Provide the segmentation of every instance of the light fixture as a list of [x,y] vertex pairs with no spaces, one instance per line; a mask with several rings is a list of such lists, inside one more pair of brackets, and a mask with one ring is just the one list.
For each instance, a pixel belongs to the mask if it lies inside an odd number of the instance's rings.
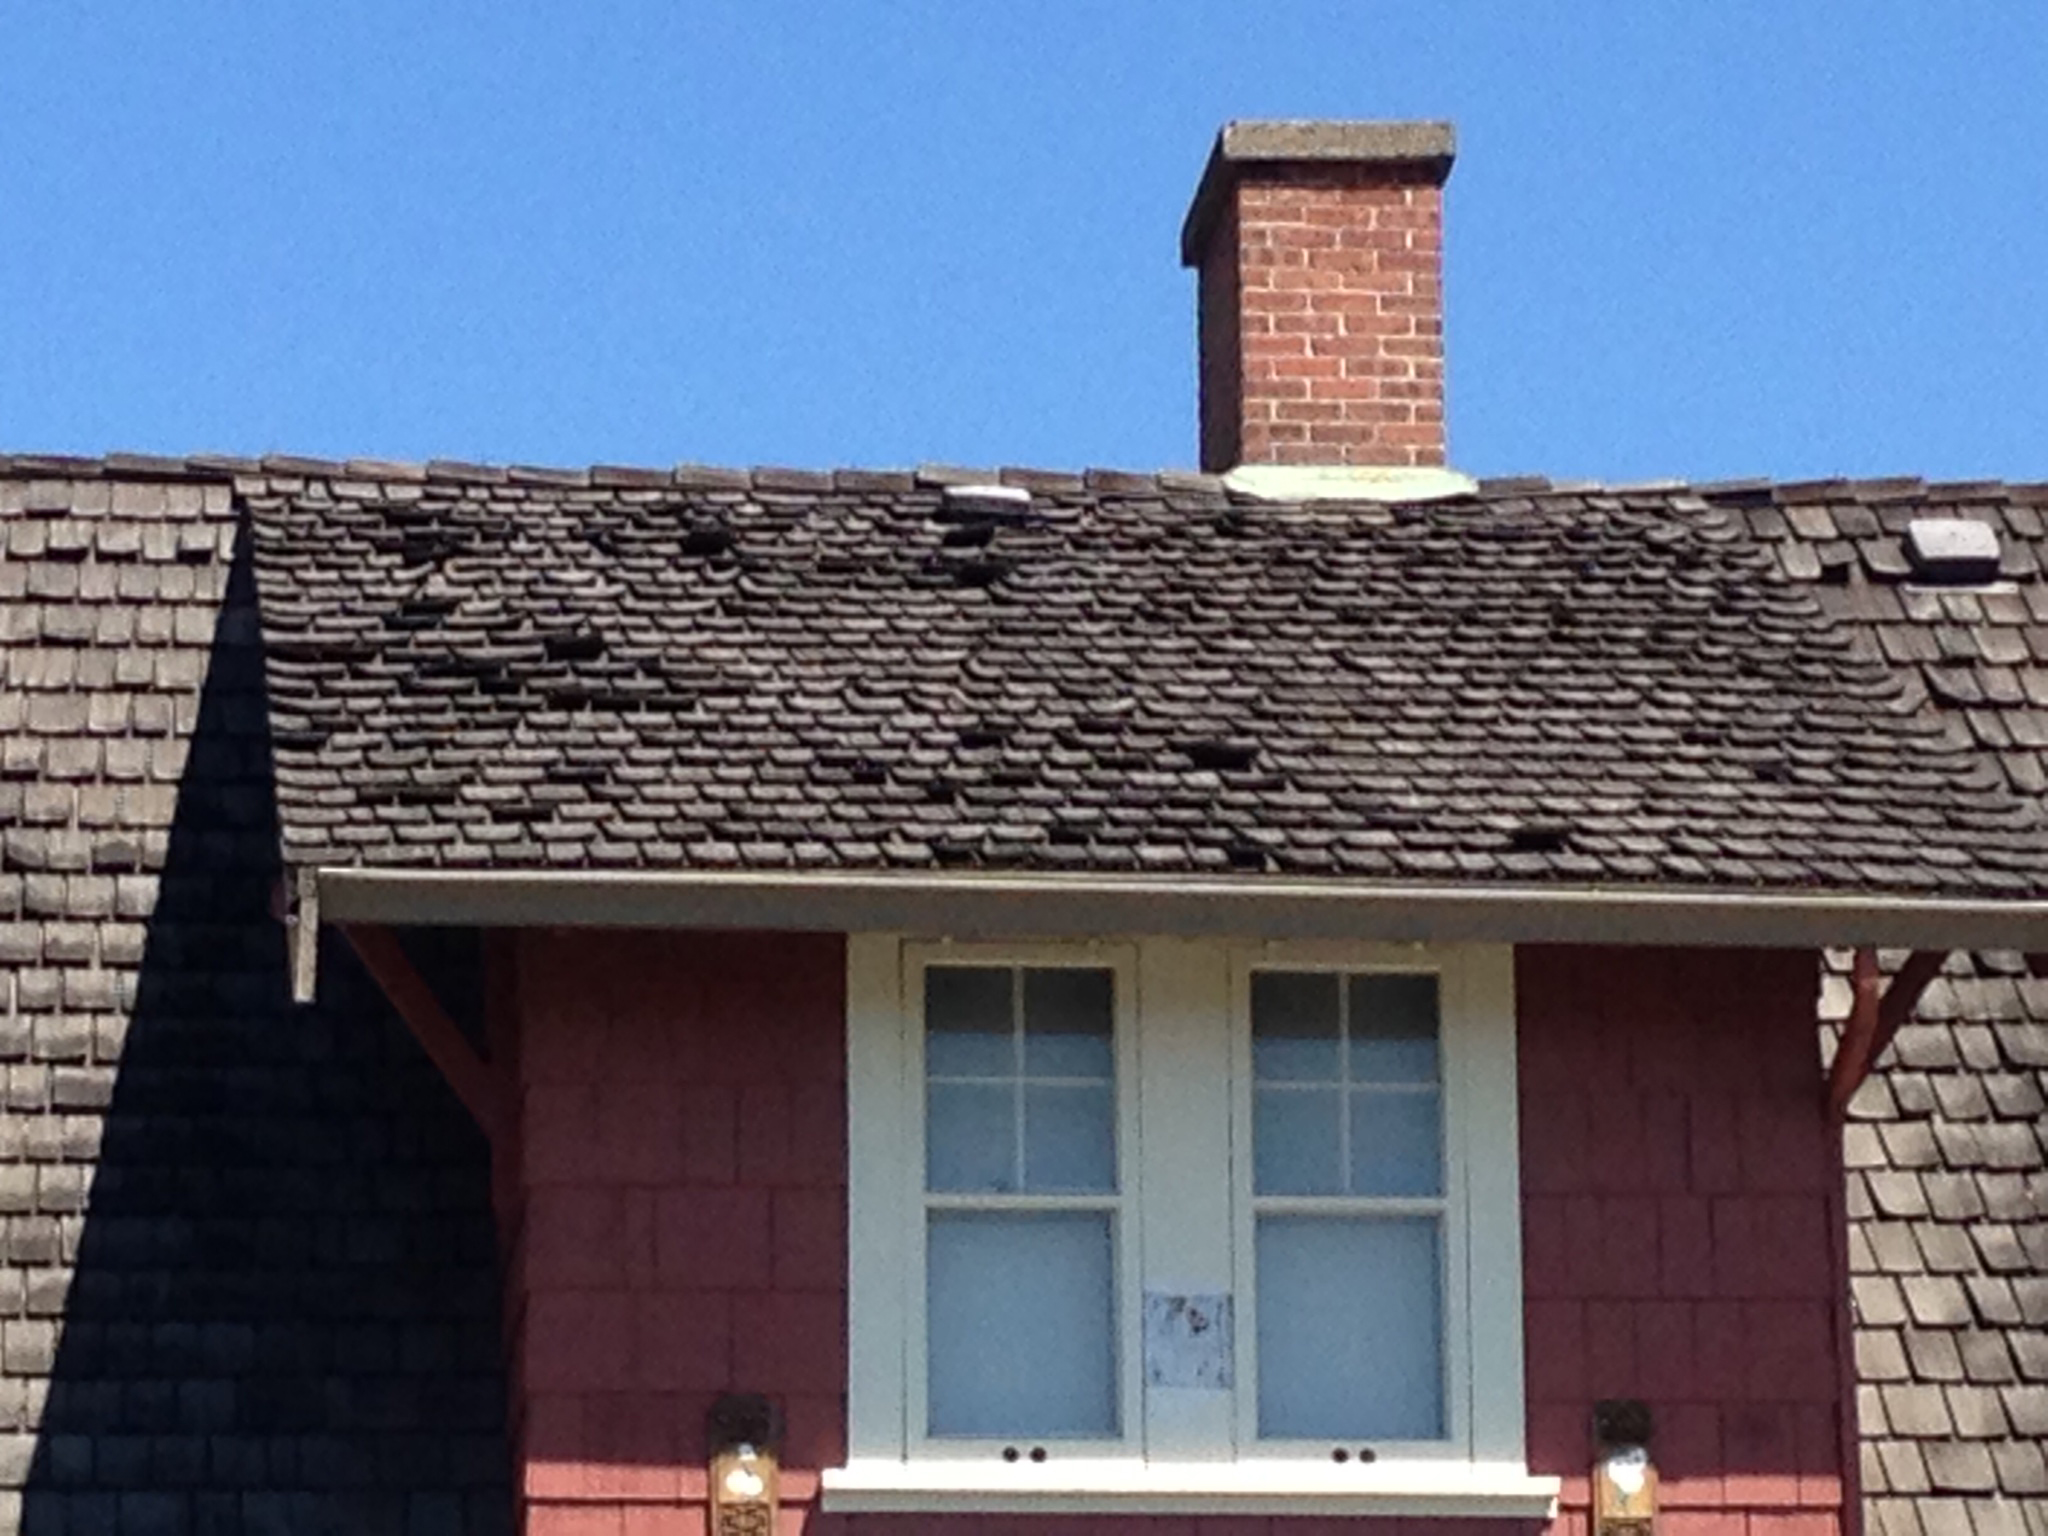
[[1650,1456],[1652,1425],[1648,1405],[1636,1400],[1603,1400],[1595,1406],[1593,1428],[1594,1442],[1592,1536],[1653,1536],[1657,1502],[1657,1472]]
[[782,1426],[779,1413],[766,1397],[756,1394],[727,1394],[714,1401],[707,1418],[711,1512],[710,1536],[775,1536]]

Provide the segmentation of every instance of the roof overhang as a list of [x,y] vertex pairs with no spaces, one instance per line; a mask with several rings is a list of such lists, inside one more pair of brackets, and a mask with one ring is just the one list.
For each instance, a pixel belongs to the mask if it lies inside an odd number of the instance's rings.
[[1918,949],[2040,949],[2048,932],[2048,901],[1950,899],[1846,893],[1721,891],[1619,886],[1488,886],[1319,879],[954,873],[594,872],[480,872],[320,868],[298,872],[302,907],[310,897],[312,923],[528,927],[673,927],[810,931],[904,931],[977,938],[1090,936],[1113,933],[1294,939],[1359,938],[1387,941],[1577,943],[1796,948],[1872,946]]

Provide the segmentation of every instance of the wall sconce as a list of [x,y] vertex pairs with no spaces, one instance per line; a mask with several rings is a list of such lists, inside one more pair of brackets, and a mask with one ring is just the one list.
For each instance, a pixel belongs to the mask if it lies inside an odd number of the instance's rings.
[[726,1394],[714,1403],[707,1416],[711,1513],[710,1536],[774,1536],[778,1498],[779,1455],[782,1438],[782,1421],[772,1402],[757,1394]]
[[1657,1472],[1648,1452],[1653,1428],[1648,1405],[1636,1400],[1605,1400],[1596,1405],[1593,1418],[1594,1462],[1592,1473],[1592,1536],[1651,1536],[1655,1522],[1657,1495]]

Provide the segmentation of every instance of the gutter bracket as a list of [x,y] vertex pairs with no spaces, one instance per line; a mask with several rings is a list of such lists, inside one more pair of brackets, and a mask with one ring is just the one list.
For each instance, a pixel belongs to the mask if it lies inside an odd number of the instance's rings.
[[478,1054],[408,957],[393,929],[379,925],[335,924],[369,974],[487,1138],[494,1146],[500,1141],[504,1098],[494,1065]]
[[316,1000],[318,948],[320,921],[318,873],[314,868],[302,867],[288,874],[289,883],[281,893],[289,909],[283,916],[287,934],[292,1000],[297,1005],[310,1005]]
[[1870,1073],[1945,962],[1947,951],[1917,950],[1911,953],[1886,988],[1874,949],[1866,946],[1855,950],[1852,965],[1853,1004],[1839,1042],[1827,1086],[1828,1111],[1835,1122],[1845,1118],[1849,1102]]

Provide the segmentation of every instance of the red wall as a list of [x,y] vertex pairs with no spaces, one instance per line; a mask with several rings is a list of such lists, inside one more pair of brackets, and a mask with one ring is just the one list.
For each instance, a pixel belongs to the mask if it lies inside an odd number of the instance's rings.
[[[639,1536],[704,1530],[703,1415],[722,1389],[769,1391],[786,1409],[785,1530],[827,1536],[851,1526],[868,1536],[972,1527],[978,1536],[1072,1533],[1103,1522],[1162,1536],[1255,1536],[1273,1521],[828,1517],[813,1510],[818,1470],[842,1456],[845,1360],[843,947],[834,935],[535,933],[517,941],[521,1103],[509,1276],[521,1495],[531,1536]],[[1526,948],[1519,957],[1531,1468],[1567,1479],[1556,1536],[1584,1533],[1586,1426],[1597,1397],[1644,1396],[1655,1410],[1667,1536],[1831,1536],[1838,1529],[1836,1297],[1829,1199],[1841,1170],[1820,1106],[1812,955]],[[1534,1536],[1511,1521],[1408,1521],[1439,1536]],[[1319,1520],[1289,1518],[1274,1536],[1314,1536]]]

